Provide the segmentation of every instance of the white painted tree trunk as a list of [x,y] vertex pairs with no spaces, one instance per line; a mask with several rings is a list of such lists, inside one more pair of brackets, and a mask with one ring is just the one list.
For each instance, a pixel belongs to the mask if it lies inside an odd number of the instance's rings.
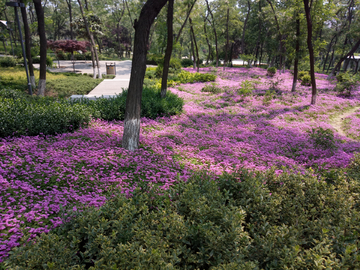
[[47,81],[43,79],[39,79],[38,90],[38,95],[40,96],[44,96],[45,94],[46,82]]
[[98,77],[99,79],[102,78],[100,71],[100,67],[98,65]]
[[93,69],[93,78],[96,79],[96,70],[94,66]]
[[126,145],[122,146],[126,149],[132,151],[138,149],[139,136],[140,130],[140,119],[136,119],[126,120],[125,118],[124,127],[123,142],[126,142]]
[[33,88],[35,88],[36,87],[35,76],[30,76],[30,82]]

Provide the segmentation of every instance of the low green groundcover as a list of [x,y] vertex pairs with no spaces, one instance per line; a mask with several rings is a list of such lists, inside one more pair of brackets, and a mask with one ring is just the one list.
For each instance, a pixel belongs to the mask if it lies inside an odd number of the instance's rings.
[[120,196],[112,199],[100,209],[92,209],[79,213],[73,213],[73,219],[57,229],[13,250],[5,265],[8,269],[360,269],[359,238],[360,225],[359,204],[360,195],[359,174],[359,154],[349,169],[330,172],[320,178],[311,172],[304,175],[294,173],[277,176],[274,172],[260,173],[243,170],[230,175],[214,176],[204,172],[194,174],[187,183],[181,183],[162,194],[150,188],[136,191],[130,199]]
[[[98,118],[106,120],[124,120],[127,93],[126,89],[122,94],[110,99],[101,98],[95,101],[85,100],[70,100],[45,97],[29,96],[23,92],[9,89],[2,89],[0,92],[0,137],[31,135],[53,135],[67,132],[71,132],[81,127],[87,126],[90,122],[92,118]],[[141,103],[141,117],[145,117],[154,119],[160,116],[169,116],[181,113],[184,101],[176,95],[168,91],[166,97],[162,99],[159,91],[152,88],[144,88]]]

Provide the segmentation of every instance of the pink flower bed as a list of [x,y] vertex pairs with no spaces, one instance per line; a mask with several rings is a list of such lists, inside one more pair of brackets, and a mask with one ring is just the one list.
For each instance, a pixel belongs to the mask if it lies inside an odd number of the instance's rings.
[[[13,139],[4,139],[0,141],[0,261],[5,258],[12,247],[19,245],[25,234],[32,237],[60,225],[73,212],[88,206],[100,207],[110,197],[117,193],[122,193],[131,196],[133,189],[155,186],[161,189],[168,189],[175,181],[186,181],[192,170],[206,169],[220,175],[224,171],[230,172],[242,167],[259,170],[266,170],[273,167],[280,173],[284,170],[303,171],[310,167],[321,169],[344,167],[348,165],[354,153],[360,151],[360,143],[345,137],[340,136],[330,124],[329,117],[342,112],[348,107],[360,105],[357,98],[345,99],[328,90],[335,86],[322,75],[317,75],[320,92],[316,106],[310,106],[310,88],[298,85],[297,93],[290,93],[292,78],[289,72],[270,78],[266,77],[266,70],[258,68],[229,68],[224,72],[219,70],[219,76],[215,83],[226,91],[218,94],[202,92],[205,83],[186,84],[170,90],[185,99],[184,114],[170,118],[142,119],[140,143],[142,148],[132,153],[121,148],[123,122],[93,121],[91,127],[79,130],[73,133],[46,137],[25,137]],[[308,133],[313,128],[319,127],[334,130],[336,149],[322,149],[315,146]],[[269,89],[270,82],[277,82],[277,93],[268,101],[264,95],[243,96],[236,94],[244,80],[254,81],[256,91]],[[359,129],[354,128],[347,133],[359,136]],[[201,72],[214,72],[214,69],[202,69]],[[355,117],[351,121],[360,120]]]

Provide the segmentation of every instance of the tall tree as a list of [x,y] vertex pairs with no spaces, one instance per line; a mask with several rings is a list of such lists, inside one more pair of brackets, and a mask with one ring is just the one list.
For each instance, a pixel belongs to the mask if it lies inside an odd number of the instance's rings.
[[167,47],[165,53],[164,61],[162,78],[161,91],[161,97],[165,99],[167,88],[167,81],[170,62],[173,46],[173,14],[174,10],[173,5],[174,7],[174,0],[168,0],[167,22]]
[[314,105],[316,104],[316,99],[317,93],[315,75],[315,71],[314,67],[315,63],[314,56],[314,52],[312,42],[312,24],[311,15],[310,11],[309,0],[303,0],[305,10],[305,14],[307,23],[307,33],[308,31],[307,39],[310,61],[310,72],[312,89],[312,93],[311,104]]
[[[93,54],[94,52],[95,56],[98,72],[98,78],[101,78],[100,67],[98,54],[96,48],[96,46],[92,32],[91,32],[89,24],[83,9],[82,5],[81,0],[77,0],[79,4],[80,9],[87,33],[88,36],[90,40],[92,52]],[[86,6],[85,4],[86,10],[88,7],[87,0],[86,2],[85,0]],[[96,78],[95,76],[93,77]],[[95,72],[93,73],[95,74]]]
[[[197,43],[196,38],[194,31],[191,17],[189,17],[190,29],[192,37],[193,43],[194,41],[195,49],[195,53],[193,53],[194,59],[194,63],[196,62],[197,73],[198,71],[199,73],[200,60],[199,55],[199,51]],[[196,52],[196,56],[195,58],[195,54]]]
[[212,20],[211,23],[213,29],[215,40],[216,57],[216,66],[217,68],[219,64],[219,60],[218,43],[217,32],[216,30],[214,18],[212,11],[210,7],[209,0],[206,0],[207,7],[207,11],[208,11],[210,15]]
[[132,64],[131,74],[126,104],[124,127],[124,131],[122,141],[122,146],[126,149],[132,151],[138,149],[139,142],[140,124],[141,100],[144,79],[146,68],[146,56],[148,48],[148,44],[150,29],[156,17],[168,0],[148,0],[141,9],[139,19],[134,22],[135,33],[134,50]]
[[[27,7],[21,7],[21,11],[23,22],[24,27],[25,43],[26,54],[28,66],[29,68],[30,82],[32,86],[32,87],[36,87],[35,82],[34,69],[31,54],[31,44],[30,32],[27,15],[26,8]],[[22,0],[21,2],[23,3],[26,1]]]
[[38,95],[44,96],[46,87],[46,63],[47,47],[47,43],[45,31],[45,25],[44,12],[43,7],[41,3],[41,0],[33,0],[34,5],[38,21],[38,31],[40,39],[40,75],[38,87]]
[[72,11],[72,0],[66,0],[66,1],[68,8],[69,12],[70,28],[70,39],[73,40],[74,40],[73,28]]

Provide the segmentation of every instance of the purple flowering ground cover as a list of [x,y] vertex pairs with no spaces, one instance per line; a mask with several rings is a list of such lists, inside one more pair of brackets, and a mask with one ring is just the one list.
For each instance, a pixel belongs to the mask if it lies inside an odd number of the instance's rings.
[[[71,133],[54,136],[25,137],[0,140],[0,261],[6,257],[11,248],[20,244],[26,236],[34,237],[59,225],[74,211],[78,211],[88,206],[100,207],[110,197],[120,192],[130,197],[133,189],[155,187],[167,190],[175,181],[186,181],[193,170],[205,169],[220,174],[225,171],[230,172],[243,167],[263,171],[274,167],[280,173],[285,170],[301,172],[309,168],[316,170],[325,170],[347,166],[355,152],[360,152],[360,111],[344,119],[343,129],[347,136],[342,136],[331,124],[331,119],[340,115],[351,108],[360,107],[359,88],[351,98],[342,98],[332,91],[336,82],[326,81],[326,75],[316,74],[319,94],[316,106],[310,106],[310,87],[298,85],[297,93],[291,93],[292,77],[289,71],[271,78],[266,76],[266,70],[258,68],[229,68],[225,71],[204,67],[201,72],[216,72],[218,76],[215,83],[203,83],[185,84],[169,89],[185,100],[184,113],[170,118],[142,119],[140,142],[142,147],[133,153],[120,148],[124,123],[93,120],[90,127]],[[310,136],[311,129],[319,127],[333,130],[335,137],[335,147],[330,149],[318,148]],[[245,80],[255,94],[247,96],[238,94]],[[221,88],[222,92],[217,94],[201,91],[206,84]],[[269,88],[274,90],[264,95]]]

